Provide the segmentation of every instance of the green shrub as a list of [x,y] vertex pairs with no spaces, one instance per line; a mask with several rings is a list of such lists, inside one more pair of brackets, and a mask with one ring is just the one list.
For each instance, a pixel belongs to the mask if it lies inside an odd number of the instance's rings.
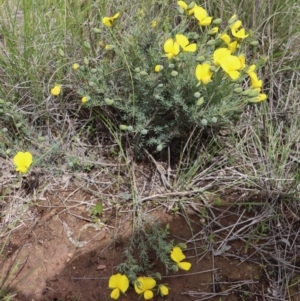
[[[93,117],[99,121],[98,115],[107,120],[126,135],[136,153],[145,148],[159,152],[176,137],[186,142],[192,129],[204,130],[225,125],[239,118],[247,104],[265,101],[266,95],[261,93],[262,83],[255,72],[255,65],[250,66],[245,63],[245,54],[250,45],[256,48],[257,42],[251,39],[236,16],[225,22],[220,19],[212,19],[202,7],[192,4],[188,6],[180,0],[178,9],[170,15],[175,21],[174,30],[169,17],[164,20],[153,20],[143,12],[143,18],[133,17],[137,24],[129,28],[124,26],[121,14],[103,18],[102,28],[92,28],[92,35],[100,34],[99,39],[93,38],[99,45],[90,46],[87,42],[86,47],[95,49],[98,47],[96,55],[84,58],[78,69],[76,64],[70,76],[71,84],[82,101],[84,107],[90,110]],[[225,23],[225,29],[221,29],[221,24]]]

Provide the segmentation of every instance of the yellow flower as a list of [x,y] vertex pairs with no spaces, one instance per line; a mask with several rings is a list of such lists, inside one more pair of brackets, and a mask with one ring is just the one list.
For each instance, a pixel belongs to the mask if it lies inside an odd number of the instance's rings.
[[182,259],[183,261],[186,257],[183,253],[180,247],[174,247],[171,252],[171,258],[177,265],[180,268],[187,271],[191,268],[191,263],[189,262],[183,262]]
[[183,35],[181,34],[177,34],[176,37],[176,41],[180,46],[184,52],[195,52],[197,48],[197,45],[195,43],[191,44],[189,44],[189,42],[187,38]]
[[81,101],[82,103],[86,103],[90,98],[89,96],[85,96],[83,97],[82,97]]
[[235,41],[231,42],[231,40],[229,36],[230,35],[224,34],[219,37],[227,44],[228,48],[231,52],[232,53],[234,53],[238,47],[237,41]]
[[256,73],[254,72],[249,72],[248,74],[251,80],[251,85],[254,89],[255,88],[261,89],[263,84],[262,80],[259,80]]
[[223,70],[231,77],[231,79],[235,80],[240,77],[240,72],[237,70],[241,70],[242,66],[240,59],[237,57],[232,55],[228,55],[228,56],[223,57],[220,62],[220,65]]
[[79,68],[79,64],[78,63],[74,63],[72,67],[74,69],[72,70],[77,70]]
[[219,48],[215,50],[213,56],[214,64],[217,66],[219,66],[222,59],[223,58],[229,55],[231,55],[231,51],[229,49],[225,48]]
[[206,63],[202,64],[198,64],[195,71],[195,74],[199,82],[201,82],[206,85],[207,84],[210,82],[211,82],[211,78],[213,74],[214,73],[210,71],[210,64]]
[[120,14],[119,12],[114,15],[115,16],[109,17],[105,17],[102,19],[102,23],[106,26],[108,27],[112,27],[114,20],[118,18]]
[[112,50],[116,47],[113,45],[106,45],[105,48],[105,50],[110,51],[108,50]]
[[188,5],[183,1],[177,1],[177,4],[186,11],[188,10]]
[[161,284],[160,286],[159,284],[159,292],[162,297],[168,295],[169,293],[169,288],[165,285]]
[[16,171],[18,171],[21,173],[26,173],[28,169],[32,163],[32,158],[33,158],[31,153],[29,152],[18,152],[13,159],[13,161],[16,167]]
[[155,287],[156,283],[155,279],[154,279],[150,277],[138,277],[136,281],[134,283],[134,287],[137,294],[142,294],[143,292],[144,299],[148,300],[152,298],[153,298],[153,294],[152,289]]
[[246,73],[248,74],[255,71],[256,67],[256,65],[252,64],[254,65],[252,65],[247,69]]
[[151,22],[151,27],[153,28],[157,26],[157,22],[158,21],[154,20]]
[[206,10],[199,6],[197,6],[193,8],[195,18],[198,20],[198,24],[201,26],[208,26],[210,25],[212,21],[212,17],[208,16]]
[[118,299],[120,295],[120,291],[124,294],[127,290],[129,286],[129,281],[126,275],[122,275],[118,273],[119,274],[112,275],[109,280],[109,288],[113,290],[110,295],[111,298],[114,299]]
[[159,73],[162,69],[163,71],[163,66],[161,65],[156,65],[155,68],[155,72]]
[[175,43],[172,38],[169,38],[164,44],[164,50],[166,53],[166,55],[165,55],[169,60],[173,58],[175,56],[179,54],[180,50],[179,44],[175,41]]
[[61,86],[59,85],[55,85],[51,90],[51,94],[54,96],[58,96],[61,92]]
[[239,55],[238,58],[240,61],[240,63],[241,65],[239,70],[243,70],[245,67],[245,60],[246,60],[244,55]]
[[230,26],[232,35],[235,37],[239,39],[244,39],[250,35],[248,34],[247,33],[246,35],[245,30],[244,28],[238,29],[242,26],[242,22],[239,20],[238,20],[235,22]]
[[253,103],[256,103],[264,101],[267,99],[267,95],[263,93],[259,93],[258,96],[254,97],[252,97],[249,101]]

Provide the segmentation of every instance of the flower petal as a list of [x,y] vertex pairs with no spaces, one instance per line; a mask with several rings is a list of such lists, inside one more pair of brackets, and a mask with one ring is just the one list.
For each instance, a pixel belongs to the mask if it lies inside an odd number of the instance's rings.
[[150,290],[146,290],[144,293],[144,299],[148,300],[153,298],[153,292]]
[[168,287],[164,285],[160,285],[159,287],[159,291],[161,295],[161,296],[165,296],[169,294],[169,288]]
[[164,44],[164,51],[167,53],[171,53],[173,49],[174,42],[172,38],[169,38],[169,40],[168,38]]
[[176,37],[176,42],[183,48],[185,48],[189,43],[188,39],[185,36],[181,34],[177,34]]
[[188,271],[191,267],[191,263],[189,262],[181,262],[177,263],[178,267],[186,271]]
[[188,5],[183,1],[177,1],[177,4],[181,7],[186,11],[188,9]]
[[178,263],[187,257],[183,254],[182,249],[178,247],[174,247],[172,251],[170,257],[171,255],[171,259],[175,262]]
[[124,293],[126,292],[129,286],[129,281],[126,275],[122,275],[120,279],[119,280],[119,284],[118,288]]
[[111,292],[110,297],[113,299],[118,299],[120,295],[120,290],[117,288],[116,288]]
[[197,44],[193,43],[194,44],[191,44],[187,46],[182,50],[185,52],[195,52],[197,49]]

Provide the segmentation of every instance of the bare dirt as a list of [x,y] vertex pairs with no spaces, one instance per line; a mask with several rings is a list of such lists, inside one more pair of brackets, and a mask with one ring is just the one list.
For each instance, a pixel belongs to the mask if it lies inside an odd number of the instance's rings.
[[[72,196],[72,201],[66,202],[61,207],[61,202],[48,193],[43,201],[38,202],[28,209],[36,218],[11,234],[4,250],[5,259],[4,270],[18,262],[18,268],[14,276],[9,279],[10,285],[15,285],[18,291],[15,301],[34,301],[79,300],[92,301],[109,299],[108,279],[115,271],[115,266],[122,262],[123,254],[131,232],[131,212],[122,212],[116,208],[104,212],[102,219],[106,221],[104,225],[96,226],[89,222],[90,217],[83,203],[94,196],[79,190]],[[207,233],[206,221],[204,216],[191,211],[189,218],[193,222],[189,225],[180,213],[175,214],[169,213],[162,206],[148,212],[162,225],[169,223],[170,227],[171,237],[174,241],[187,243],[188,249],[185,253],[192,264],[190,272],[182,272],[166,275],[159,262],[155,267],[163,276],[162,283],[167,283],[171,289],[168,297],[155,296],[154,300],[170,300],[174,301],[197,300],[228,300],[232,301],[253,300],[264,300],[264,291],[269,288],[270,283],[266,274],[266,267],[257,264],[257,260],[241,260],[254,252],[250,248],[245,253],[245,244],[234,240],[219,250],[214,242],[219,241],[218,246],[222,244],[222,235],[218,235],[219,231],[216,227],[216,232]],[[221,221],[219,229],[228,227],[236,222],[237,217],[225,216]],[[139,299],[132,288],[119,299],[125,301]],[[58,193],[62,199],[70,192],[63,190]],[[75,200],[83,204],[78,206],[74,206]],[[212,252],[214,248],[214,257]]]

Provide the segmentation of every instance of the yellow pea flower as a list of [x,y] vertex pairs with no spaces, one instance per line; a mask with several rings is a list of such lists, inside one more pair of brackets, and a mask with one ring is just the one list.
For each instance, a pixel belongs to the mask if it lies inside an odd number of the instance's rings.
[[162,297],[168,295],[169,293],[169,288],[165,285],[161,284],[160,286],[159,284],[159,292]]
[[77,70],[79,68],[79,64],[78,63],[74,63],[72,67],[74,69],[72,70]]
[[109,17],[105,17],[102,19],[102,23],[107,27],[112,27],[113,24],[115,19],[117,19],[119,17],[120,13],[119,12],[114,15],[115,16]]
[[221,68],[234,80],[238,79],[240,76],[240,72],[237,70],[241,70],[242,66],[240,59],[238,57],[231,55],[229,55],[222,58],[221,57],[220,64]]
[[198,20],[198,24],[201,26],[208,26],[210,25],[212,21],[212,17],[208,16],[208,15],[207,11],[203,8],[199,6],[197,6],[193,8],[195,18]]
[[201,82],[206,85],[207,84],[210,82],[211,82],[211,78],[214,72],[210,71],[210,64],[206,63],[203,64],[198,64],[195,71],[195,74],[199,82]]
[[60,85],[56,85],[50,90],[52,91],[50,91],[53,96],[58,96],[61,92],[61,86]]
[[242,26],[242,22],[239,20],[238,20],[235,22],[230,26],[232,35],[235,37],[239,39],[244,39],[250,35],[248,34],[247,33],[246,35],[245,30],[244,28],[238,29]]
[[14,156],[13,160],[14,164],[16,167],[16,171],[18,171],[21,173],[26,173],[28,169],[32,163],[33,156],[32,155],[30,152],[19,152]]
[[174,56],[178,55],[180,51],[180,47],[178,43],[176,41],[174,42],[172,38],[169,38],[164,44],[164,50],[166,53],[166,55],[165,55],[169,60],[173,58]]
[[246,59],[244,55],[239,55],[238,58],[240,61],[240,63],[241,65],[239,70],[243,70],[245,68],[246,64],[245,63]]
[[227,56],[231,55],[231,51],[229,49],[225,48],[219,48],[214,51],[213,56],[214,64],[217,66],[219,66],[222,59]]
[[181,34],[177,34],[176,37],[176,41],[180,46],[184,52],[195,52],[197,48],[197,44],[193,43],[194,44],[189,44],[189,42],[187,38],[183,35]]
[[224,34],[219,37],[225,42],[228,47],[228,49],[232,52],[230,53],[234,53],[238,47],[238,45],[237,41],[235,41],[231,42],[231,40],[229,36],[230,35]]
[[114,299],[118,299],[120,295],[120,292],[125,293],[127,290],[129,286],[129,281],[126,275],[122,275],[118,273],[119,274],[112,275],[109,280],[109,288],[113,290],[110,295],[111,298]]
[[249,72],[248,74],[251,80],[251,85],[254,89],[255,88],[261,89],[263,84],[262,80],[259,80],[256,73],[254,72]]
[[85,96],[83,97],[82,97],[81,101],[83,104],[90,100],[90,97],[89,96]]
[[186,11],[188,10],[188,5],[183,1],[177,1],[177,4]]
[[155,287],[156,283],[155,279],[154,279],[150,277],[138,277],[136,281],[134,283],[134,287],[137,294],[143,294],[144,298],[144,299],[149,300],[149,299],[153,298],[153,294],[152,289]]
[[154,20],[151,22],[151,27],[153,28],[157,26],[157,22],[158,21]]
[[171,252],[171,258],[177,265],[180,268],[187,271],[191,268],[191,263],[189,262],[183,262],[183,261],[186,257],[183,253],[180,247],[174,247]]
[[163,71],[163,66],[161,65],[156,65],[154,69],[156,73],[157,72],[158,74],[162,69]]
[[253,64],[252,66],[251,64],[250,68],[249,66],[246,72],[248,74],[255,71],[256,67],[257,66]]
[[267,99],[267,95],[263,93],[259,93],[261,94],[257,94],[259,95],[255,97],[252,97],[249,101],[253,103],[257,103],[265,101]]

